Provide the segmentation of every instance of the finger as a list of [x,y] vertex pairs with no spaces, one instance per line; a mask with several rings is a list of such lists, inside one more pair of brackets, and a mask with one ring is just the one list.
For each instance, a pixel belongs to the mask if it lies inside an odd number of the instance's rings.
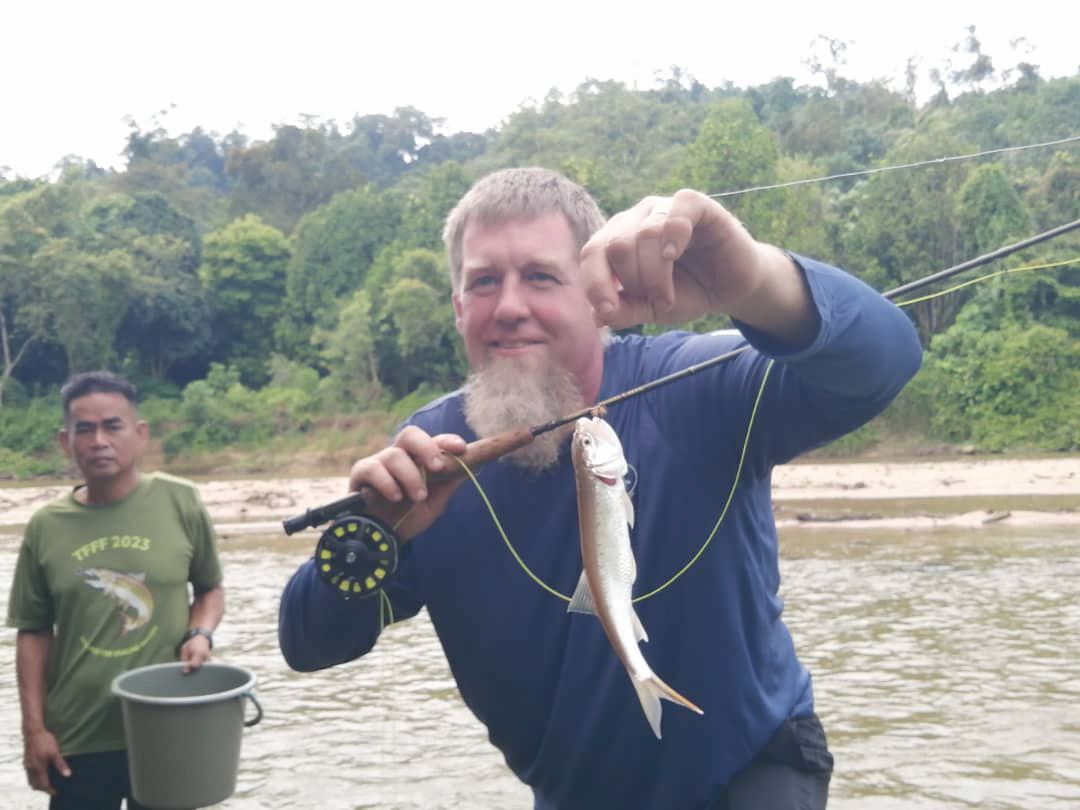
[[71,777],[71,770],[65,759],[58,752],[53,759],[53,767],[57,769],[64,777]]
[[609,320],[619,305],[619,289],[616,277],[609,262],[607,239],[594,237],[582,248],[580,268],[583,287],[586,295],[595,313],[598,324],[604,324]]
[[183,653],[182,663],[183,661],[182,673],[186,675],[198,671],[212,657],[208,649],[193,644],[190,648],[186,647]]
[[28,785],[35,790],[50,791],[51,787],[47,774],[44,769],[36,766],[26,766],[25,769]]
[[[388,451],[382,451],[379,455],[366,458],[355,462],[350,471],[349,482],[349,490],[356,493],[365,487],[373,489],[386,500],[397,503],[402,500],[407,494],[385,465],[384,455]],[[403,453],[398,449],[394,448],[392,452]]]
[[636,243],[636,268],[642,297],[646,300],[657,315],[668,311],[674,306],[675,296],[673,277],[673,259],[666,257],[671,246],[667,232],[671,215],[670,200],[662,199],[650,212],[640,227]]
[[65,777],[70,776],[70,771],[64,762],[62,770],[56,762],[63,762],[58,755],[54,758],[42,759],[26,769],[28,782],[32,789],[46,792],[50,795],[55,795],[57,791],[51,782],[48,767],[50,763]]
[[209,659],[209,652],[206,643],[200,640],[200,636],[185,643],[181,650],[182,674],[189,674],[199,669],[205,661]]
[[454,456],[461,456],[466,450],[467,444],[464,438],[456,434],[440,434],[431,438],[440,450],[440,454],[430,461],[428,468],[433,472],[437,472],[447,467],[447,460],[443,454]]
[[[445,461],[443,457],[444,444],[452,450],[460,446],[463,452],[464,446],[464,440],[451,434],[441,434],[437,437],[432,437],[421,429],[415,426],[408,426],[401,431],[395,439],[394,446],[401,448],[410,456],[418,467],[425,467],[432,472],[441,471],[445,466]],[[460,440],[460,445],[454,439]]]
[[410,492],[414,497],[422,490],[423,476],[418,463],[439,469],[443,464],[441,447],[426,432],[414,426],[408,426],[400,432],[391,446],[373,455],[356,461],[350,470],[349,485],[351,491],[358,491],[367,485],[388,501],[399,502]]

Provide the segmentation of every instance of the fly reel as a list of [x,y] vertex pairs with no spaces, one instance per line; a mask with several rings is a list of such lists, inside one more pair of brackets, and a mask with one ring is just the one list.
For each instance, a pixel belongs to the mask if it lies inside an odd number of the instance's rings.
[[336,518],[322,534],[315,548],[315,562],[319,576],[339,591],[344,598],[370,596],[379,591],[385,579],[395,572],[398,562],[398,544],[393,532],[372,516],[347,514]]

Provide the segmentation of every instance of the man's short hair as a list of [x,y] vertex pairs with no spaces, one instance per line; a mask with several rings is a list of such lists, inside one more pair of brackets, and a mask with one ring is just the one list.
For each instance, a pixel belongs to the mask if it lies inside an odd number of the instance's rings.
[[488,174],[475,183],[448,215],[443,232],[443,240],[447,251],[453,288],[456,292],[462,276],[462,238],[468,222],[492,225],[515,221],[529,221],[551,213],[562,213],[570,226],[580,249],[604,223],[605,218],[598,205],[585,189],[558,173],[544,168],[531,167],[505,169]]
[[74,399],[94,393],[110,393],[122,395],[135,407],[137,392],[135,386],[125,378],[109,371],[98,370],[79,373],[71,376],[61,389],[61,400],[65,421],[70,417],[70,404]]

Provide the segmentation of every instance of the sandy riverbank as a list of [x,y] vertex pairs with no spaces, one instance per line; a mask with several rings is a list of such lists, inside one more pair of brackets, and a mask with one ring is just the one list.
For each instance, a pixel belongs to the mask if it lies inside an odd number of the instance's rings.
[[[1039,459],[983,459],[842,463],[796,463],[776,469],[774,476],[774,495],[780,524],[913,528],[947,525],[1080,525],[1080,456]],[[344,496],[344,477],[282,478],[265,477],[257,479],[199,481],[202,495],[220,532],[224,535],[262,531],[279,532],[281,519]],[[40,486],[0,487],[0,526],[23,525],[35,509],[67,490],[63,483]],[[860,511],[860,504],[931,499],[939,505],[934,516],[923,514],[884,515],[880,509]],[[1029,498],[1037,503],[1041,496],[1054,496],[1047,508],[1002,508],[1003,499]],[[814,511],[814,503],[849,504],[846,509]]]

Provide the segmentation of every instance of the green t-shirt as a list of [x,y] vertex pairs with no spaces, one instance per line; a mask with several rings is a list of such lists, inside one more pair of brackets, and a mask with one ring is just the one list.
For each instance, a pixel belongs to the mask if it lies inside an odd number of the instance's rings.
[[212,524],[193,483],[160,473],[143,476],[136,488],[124,500],[105,506],[80,505],[70,493],[40,509],[29,520],[17,561],[8,610],[7,625],[22,630],[53,630],[55,635],[47,672],[46,726],[56,736],[63,755],[125,749],[120,705],[110,692],[111,681],[121,673],[140,666],[176,660],[175,650],[189,623],[189,580],[198,593],[220,585],[222,576]]

